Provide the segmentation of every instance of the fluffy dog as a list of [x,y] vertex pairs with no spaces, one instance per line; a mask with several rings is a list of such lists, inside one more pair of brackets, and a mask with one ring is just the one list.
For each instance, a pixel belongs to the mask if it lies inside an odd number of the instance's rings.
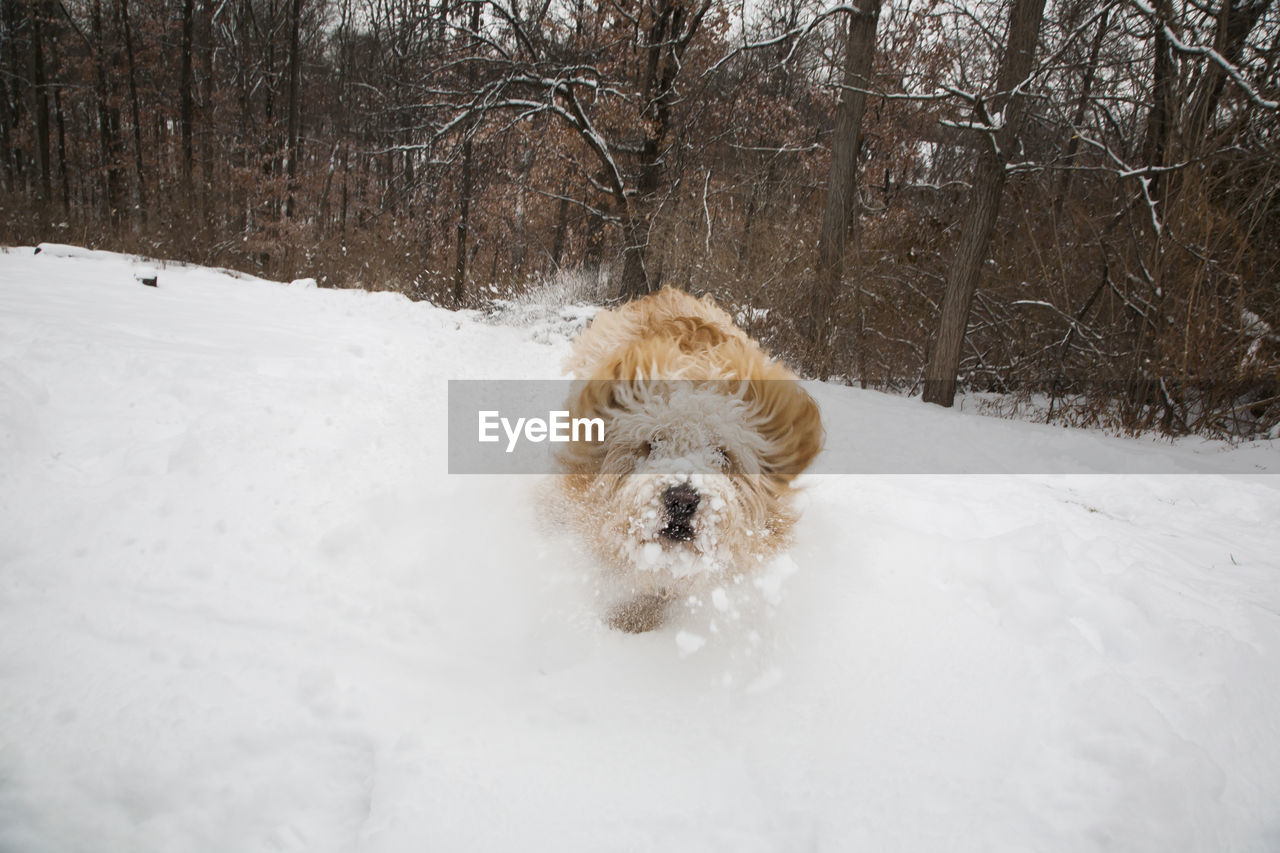
[[613,627],[636,633],[661,626],[670,601],[707,594],[739,579],[786,545],[795,519],[791,483],[820,450],[824,436],[818,408],[787,368],[772,360],[709,296],[699,299],[669,288],[614,310],[601,311],[575,343],[565,368],[576,380],[569,404],[572,417],[601,418],[605,424],[603,441],[570,443],[558,457],[564,473],[557,479],[572,522],[611,571],[616,600],[609,621]]

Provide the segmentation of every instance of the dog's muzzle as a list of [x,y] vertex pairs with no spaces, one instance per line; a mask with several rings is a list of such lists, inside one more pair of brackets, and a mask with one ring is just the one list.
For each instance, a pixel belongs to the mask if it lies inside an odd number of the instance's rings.
[[668,523],[660,532],[661,536],[669,541],[686,542],[693,538],[694,532],[691,522],[700,502],[700,497],[696,490],[687,483],[670,487],[663,493],[662,500]]

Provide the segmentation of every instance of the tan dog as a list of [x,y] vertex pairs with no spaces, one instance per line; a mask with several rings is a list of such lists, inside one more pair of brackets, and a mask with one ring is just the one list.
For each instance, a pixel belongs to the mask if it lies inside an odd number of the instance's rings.
[[565,368],[577,379],[570,402],[571,416],[603,419],[604,441],[571,443],[558,457],[564,472],[559,481],[572,522],[611,571],[617,600],[609,620],[614,627],[635,632],[650,630],[662,624],[669,601],[709,594],[737,581],[787,544],[795,519],[791,483],[821,449],[823,434],[818,408],[787,368],[771,360],[709,296],[699,299],[669,288],[617,309],[600,312],[576,342]]

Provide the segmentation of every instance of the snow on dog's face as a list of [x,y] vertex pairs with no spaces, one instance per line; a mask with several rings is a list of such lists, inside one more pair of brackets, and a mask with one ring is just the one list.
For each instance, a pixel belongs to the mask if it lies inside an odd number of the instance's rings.
[[599,469],[589,486],[583,522],[592,526],[595,539],[604,542],[617,561],[653,576],[648,579],[659,586],[700,574],[721,574],[763,549],[787,513],[779,505],[772,480],[761,472],[761,462],[770,456],[769,443],[753,421],[759,415],[743,397],[730,393],[730,383],[653,382],[613,383],[612,398],[602,410],[606,415],[605,440],[600,447]]

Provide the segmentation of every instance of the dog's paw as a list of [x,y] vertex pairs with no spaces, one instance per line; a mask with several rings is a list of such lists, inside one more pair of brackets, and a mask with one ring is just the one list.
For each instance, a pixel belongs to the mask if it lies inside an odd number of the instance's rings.
[[662,625],[665,619],[669,599],[659,595],[641,595],[614,608],[609,615],[608,621],[609,627],[629,633],[642,633],[654,630]]

